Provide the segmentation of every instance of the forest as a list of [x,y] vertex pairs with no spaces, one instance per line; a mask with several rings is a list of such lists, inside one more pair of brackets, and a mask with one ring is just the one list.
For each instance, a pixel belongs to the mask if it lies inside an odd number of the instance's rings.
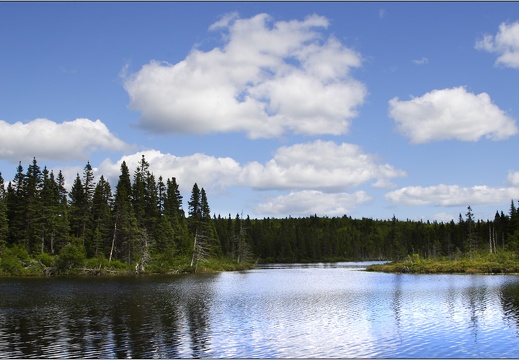
[[194,183],[187,205],[187,214],[183,209],[183,200],[176,178],[164,179],[161,175],[157,178],[149,169],[149,164],[143,155],[132,175],[125,161],[121,165],[120,174],[115,188],[101,175],[96,182],[91,165],[87,162],[81,174],[77,174],[69,191],[65,187],[65,180],[61,170],[57,174],[39,166],[36,159],[24,169],[20,161],[13,179],[6,184],[0,173],[0,274],[25,275],[83,273],[100,273],[126,271],[141,273],[150,272],[193,272],[211,269],[230,270],[250,267],[253,263],[286,262],[307,262],[353,260],[401,260],[412,255],[427,259],[445,257],[449,259],[480,252],[493,253],[504,252],[516,254],[519,249],[519,214],[513,199],[507,213],[497,210],[493,221],[477,221],[469,205],[465,214],[460,214],[458,221],[436,222],[392,219],[352,218],[346,215],[339,217],[299,217],[251,219],[240,214],[212,215],[205,190]]

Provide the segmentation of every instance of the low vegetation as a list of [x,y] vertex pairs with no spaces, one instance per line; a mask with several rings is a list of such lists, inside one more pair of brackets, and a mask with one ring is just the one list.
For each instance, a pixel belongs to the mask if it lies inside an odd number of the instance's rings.
[[479,252],[459,257],[449,258],[446,257],[422,259],[418,254],[414,254],[401,261],[390,262],[383,264],[375,264],[368,267],[366,271],[374,271],[396,273],[429,274],[448,273],[452,274],[456,273],[473,274],[502,274],[519,273],[519,258],[516,253],[500,251],[496,253],[488,253]]
[[116,259],[109,260],[102,255],[95,258],[86,258],[84,248],[79,245],[68,244],[59,255],[52,256],[46,253],[31,257],[23,247],[17,245],[7,248],[0,249],[0,276],[37,276],[66,275],[117,275],[170,274],[203,273],[252,269],[255,265],[250,262],[237,263],[231,259],[219,258],[209,258],[201,261],[196,269],[190,265],[191,258],[187,256],[170,257],[167,261],[159,256],[155,257],[144,267],[137,268],[136,264],[131,265]]

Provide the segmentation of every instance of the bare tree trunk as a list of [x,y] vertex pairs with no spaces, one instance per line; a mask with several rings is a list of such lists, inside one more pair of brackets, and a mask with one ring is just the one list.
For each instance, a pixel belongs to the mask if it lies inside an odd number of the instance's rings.
[[[197,247],[198,233],[198,229],[196,229],[194,240],[194,243],[192,256],[191,265],[190,265],[192,268],[195,261],[195,257],[198,258],[197,254]],[[197,265],[198,263],[198,259],[197,260]],[[195,271],[196,273],[196,268]]]
[[117,222],[116,220],[114,227],[114,232],[112,240],[111,248],[109,258],[109,264],[111,261],[115,245],[115,241],[117,228]]
[[493,250],[492,245],[493,238],[492,229],[493,228],[489,227],[489,250],[492,255]]

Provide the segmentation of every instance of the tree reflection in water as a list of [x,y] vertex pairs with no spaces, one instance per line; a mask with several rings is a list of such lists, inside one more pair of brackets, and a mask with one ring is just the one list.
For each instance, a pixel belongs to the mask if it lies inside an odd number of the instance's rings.
[[[505,321],[510,322],[515,322],[514,325],[519,326],[519,283],[510,283],[503,286],[501,293],[501,302],[505,316]],[[513,324],[509,324],[510,327]]]
[[[186,357],[204,357],[209,350],[209,324],[208,310],[211,299],[210,282],[197,282],[192,285],[193,279],[188,277],[170,280],[158,292],[155,281],[148,279],[139,282],[134,279],[111,281],[110,279],[91,284],[82,280],[74,279],[44,281],[46,290],[38,293],[38,289],[43,284],[36,285],[33,298],[37,306],[29,301],[16,301],[16,294],[2,295],[2,315],[0,319],[0,354],[9,354],[9,357],[45,357],[150,358],[157,356],[171,358]],[[77,292],[73,283],[80,282],[83,291]],[[31,283],[24,280],[20,281],[30,287]],[[89,291],[84,291],[85,286],[90,287]],[[151,285],[154,291],[147,291]]]

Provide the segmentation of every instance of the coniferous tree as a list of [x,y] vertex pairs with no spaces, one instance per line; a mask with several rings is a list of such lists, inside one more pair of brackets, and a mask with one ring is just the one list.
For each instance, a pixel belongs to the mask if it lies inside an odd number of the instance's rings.
[[155,226],[154,238],[156,242],[154,250],[155,254],[164,254],[168,257],[171,258],[176,250],[175,237],[175,233],[172,225],[166,213],[166,205],[168,201],[167,196],[168,194],[166,186],[161,175],[159,178],[157,185],[157,203],[158,219]]
[[132,193],[132,204],[136,218],[140,228],[144,228],[146,220],[146,179],[148,175],[149,169],[149,163],[145,160],[145,156],[143,154],[142,157],[138,164],[133,176]]
[[189,228],[192,234],[195,233],[202,218],[201,200],[201,196],[199,187],[196,182],[193,186],[190,199],[188,203]]
[[87,200],[85,196],[85,193],[81,179],[78,173],[76,177],[69,193],[70,203],[69,202],[70,216],[69,218],[70,224],[71,235],[77,238],[81,238],[84,244],[84,238],[82,238],[83,231],[84,209],[86,208]]
[[184,210],[182,206],[182,200],[183,198],[179,190],[179,186],[176,181],[175,177],[167,180],[166,185],[166,193],[167,193],[164,205],[164,212],[173,229],[175,245],[179,252],[186,254],[191,251],[191,236],[190,236]]
[[61,170],[60,170],[56,179],[57,192],[58,196],[58,201],[56,231],[54,242],[51,247],[51,254],[54,254],[54,252],[59,252],[69,241],[70,232],[69,219],[68,195],[67,191],[65,187],[65,179],[63,175]]
[[202,232],[207,238],[206,244],[209,257],[210,256],[221,256],[222,252],[221,245],[213,221],[212,222],[210,207],[208,201],[206,192],[203,187],[200,192],[200,200],[201,222],[201,228]]
[[111,246],[109,256],[109,262],[115,255],[118,259],[125,260],[129,265],[133,261],[134,253],[135,243],[139,235],[139,230],[132,205],[132,189],[129,170],[124,160],[121,165],[121,172],[116,189],[114,204],[114,226]]
[[92,240],[92,246],[86,250],[88,257],[104,255],[106,250],[108,250],[113,229],[112,208],[113,199],[112,195],[111,186],[102,174],[95,188],[92,200],[92,217],[91,222],[93,230]]
[[144,225],[148,232],[151,234],[155,232],[155,227],[159,220],[160,216],[159,202],[157,185],[154,174],[148,171],[149,172],[146,174],[145,185],[145,219]]
[[48,171],[46,167],[44,167],[43,174],[43,187],[41,193],[43,232],[41,239],[41,253],[47,252],[53,254],[54,252],[54,244],[58,226],[59,202],[59,197],[58,186],[55,181],[53,173]]
[[0,249],[7,244],[9,232],[8,226],[7,209],[7,196],[3,177],[0,171]]
[[24,189],[23,193],[25,209],[24,210],[24,222],[26,229],[26,247],[29,254],[35,254],[39,251],[41,242],[44,235],[44,221],[42,217],[43,210],[41,198],[41,193],[43,186],[43,175],[36,159],[34,157],[32,164],[28,167],[24,184]]
[[85,200],[82,217],[82,236],[84,239],[84,243],[87,248],[90,249],[92,248],[92,226],[91,222],[92,214],[91,215],[92,208],[92,204],[94,192],[96,185],[94,179],[93,169],[88,161],[83,170],[82,178],[82,182]]
[[472,210],[470,206],[468,206],[466,215],[467,233],[467,241],[469,252],[471,258],[472,260],[473,253],[476,249],[477,241],[476,230],[475,232],[474,216]]
[[9,244],[23,244],[24,240],[26,237],[26,230],[24,218],[25,212],[25,205],[24,188],[25,178],[22,165],[20,161],[13,181],[8,183],[6,199],[7,207],[7,213],[9,225]]

